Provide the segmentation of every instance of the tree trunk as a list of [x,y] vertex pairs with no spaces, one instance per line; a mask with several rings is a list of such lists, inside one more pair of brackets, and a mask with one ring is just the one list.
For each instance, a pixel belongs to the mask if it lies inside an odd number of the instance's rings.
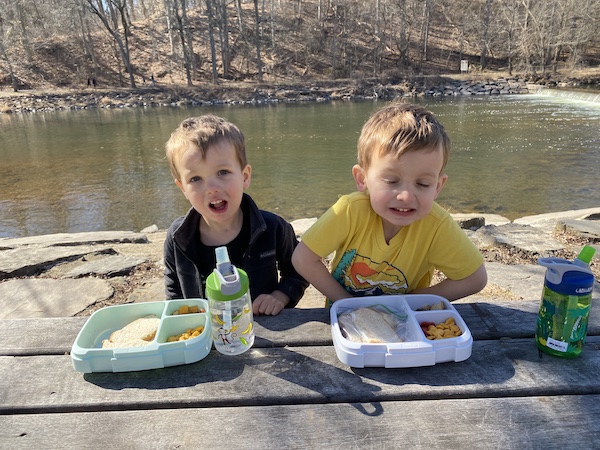
[[209,32],[209,37],[211,53],[211,62],[213,83],[218,83],[218,76],[217,67],[215,42],[214,35],[214,18],[212,8],[212,0],[205,0],[206,5],[207,9],[208,20]]
[[[129,32],[124,0],[112,0],[108,1],[108,7],[111,14],[107,17],[102,0],[86,0],[92,11],[100,20],[113,39],[117,46],[122,61],[129,76],[130,84],[131,89],[135,89],[136,85],[130,61],[129,49],[127,36]],[[123,27],[123,33],[119,28],[119,21]]]
[[255,26],[256,51],[257,57],[257,63],[258,79],[261,83],[263,80],[263,72],[261,55],[260,34],[260,20],[258,6],[258,0],[253,0],[254,4]]
[[26,15],[22,4],[20,0],[16,0],[15,4],[18,20],[20,34],[22,46],[25,52],[26,58],[29,65],[33,64],[33,57],[29,40],[29,36],[26,25],[27,24]]
[[164,0],[165,16],[166,20],[169,40],[171,52],[171,56],[175,56],[175,40],[173,34],[173,23],[172,25],[173,17],[173,10],[174,8],[172,2],[169,0]]
[[432,5],[433,0],[425,0],[423,8],[422,20],[421,29],[421,40],[422,48],[421,61],[428,61],[428,44],[429,30],[430,12]]
[[488,39],[490,20],[491,0],[486,0],[483,21],[483,29],[481,43],[480,64],[483,71],[486,68],[487,64]]
[[219,0],[217,6],[217,14],[219,26],[219,35],[221,47],[221,55],[223,70],[223,75],[226,79],[229,75],[230,69],[230,57],[229,34],[227,7],[226,2],[222,0]]

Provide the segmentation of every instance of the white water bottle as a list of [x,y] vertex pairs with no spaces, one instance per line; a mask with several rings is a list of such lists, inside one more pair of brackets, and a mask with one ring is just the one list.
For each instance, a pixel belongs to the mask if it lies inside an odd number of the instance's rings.
[[220,352],[227,355],[236,355],[244,352],[251,348],[254,342],[254,326],[251,299],[249,292],[249,280],[246,272],[233,266],[229,259],[227,248],[223,246],[216,249],[216,267],[208,278],[206,284],[206,293],[208,297],[212,326],[213,341],[216,349]]

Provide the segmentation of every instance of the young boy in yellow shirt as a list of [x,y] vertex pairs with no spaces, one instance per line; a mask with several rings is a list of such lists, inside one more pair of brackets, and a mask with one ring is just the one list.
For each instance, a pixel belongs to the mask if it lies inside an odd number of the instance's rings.
[[[488,282],[482,255],[448,213],[435,200],[448,179],[444,171],[448,159],[450,140],[440,122],[426,109],[413,104],[393,103],[377,111],[364,125],[358,143],[358,163],[351,169],[358,191],[341,197],[303,236],[292,257],[292,263],[299,273],[331,302],[352,296],[416,293],[434,294],[454,300],[479,292]],[[430,287],[434,269],[439,269],[447,278]],[[330,273],[321,260],[335,251]]]

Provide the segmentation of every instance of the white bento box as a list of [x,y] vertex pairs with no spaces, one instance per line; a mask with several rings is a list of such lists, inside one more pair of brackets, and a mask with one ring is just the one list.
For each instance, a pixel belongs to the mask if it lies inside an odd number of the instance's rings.
[[[356,368],[372,367],[401,368],[429,366],[445,362],[459,362],[467,359],[471,356],[473,338],[470,331],[461,316],[447,299],[439,296],[423,294],[409,294],[405,295],[393,295],[349,298],[335,301],[330,310],[332,337],[336,353],[341,362]],[[406,319],[405,327],[407,340],[402,342],[370,343],[352,341],[344,337],[338,319],[340,314],[363,307],[369,307],[376,305],[383,305]],[[451,317],[462,333],[458,336],[435,340],[428,340],[420,326],[423,321],[438,324],[444,322]],[[419,310],[441,302],[444,308],[440,310]]]
[[[120,305],[105,307],[93,313],[81,329],[71,349],[71,358],[75,370],[85,373],[98,372],[120,372],[146,370],[197,362],[207,356],[212,346],[211,323],[208,311],[208,302],[203,299],[185,299]],[[109,338],[111,334],[137,319],[152,314],[161,319],[156,334],[150,344],[140,347],[102,348],[102,341]],[[199,336],[182,341],[166,342],[170,336],[179,335],[189,329],[193,329],[200,326],[205,327]],[[182,305],[195,306],[204,312],[174,315]]]

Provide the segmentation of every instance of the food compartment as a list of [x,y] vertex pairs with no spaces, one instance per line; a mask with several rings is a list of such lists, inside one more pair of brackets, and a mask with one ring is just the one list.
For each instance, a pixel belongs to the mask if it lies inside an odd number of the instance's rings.
[[411,319],[405,302],[401,299],[390,299],[383,297],[381,302],[363,301],[355,300],[337,308],[336,318],[341,338],[351,342],[374,346],[383,344],[408,342],[420,339],[415,323]]
[[[452,310],[444,311],[427,311],[415,313],[414,317],[421,330],[421,337],[431,344],[436,356],[436,362],[459,361],[465,360],[471,356],[473,338],[466,324],[458,312],[453,307]],[[454,325],[458,328],[459,332],[454,332],[452,337],[443,337],[436,339],[428,339],[425,332],[421,328],[421,324],[426,323],[433,323],[437,329],[445,332],[446,328],[454,328],[451,324],[448,326],[447,322],[450,317],[453,321]]]
[[403,297],[411,311],[420,312],[418,311],[443,310],[450,310],[454,309],[450,302],[445,298],[436,295],[420,294],[410,294]]
[[[425,337],[427,340],[440,340],[451,339],[459,337],[464,333],[467,328],[465,323],[457,312],[453,310],[445,310],[441,311],[427,311],[415,313],[414,317],[421,331],[421,338]],[[428,333],[423,330],[424,324],[427,329],[431,324],[435,328]],[[431,335],[431,339],[427,337]],[[437,337],[439,339],[433,339]]]
[[208,312],[208,301],[201,299],[183,299],[179,300],[173,300],[167,301],[167,305],[166,309],[165,316],[181,315],[194,314],[202,314]]
[[93,313],[80,331],[76,339],[75,345],[82,349],[101,349],[103,340],[108,339],[113,332],[122,328],[137,319],[150,315],[154,315],[159,318],[162,317],[165,307],[165,302],[146,302],[123,305],[109,306],[101,309]]
[[[210,325],[206,314],[187,314],[183,315],[169,316],[164,317],[157,335],[157,339],[165,367],[182,364],[188,364],[201,360],[209,353],[212,346],[212,341]],[[200,327],[203,329],[196,335],[192,332]],[[182,336],[182,334],[188,334],[188,331],[191,336]],[[169,341],[169,338],[176,338],[177,340]]]
[[[169,344],[177,342],[181,342],[198,338],[206,333],[206,315],[187,314],[181,316],[165,317],[162,322],[159,328],[156,339],[159,344]],[[196,336],[193,332],[199,328],[201,328]],[[190,337],[186,335],[190,333]],[[169,338],[177,338],[174,340]]]

